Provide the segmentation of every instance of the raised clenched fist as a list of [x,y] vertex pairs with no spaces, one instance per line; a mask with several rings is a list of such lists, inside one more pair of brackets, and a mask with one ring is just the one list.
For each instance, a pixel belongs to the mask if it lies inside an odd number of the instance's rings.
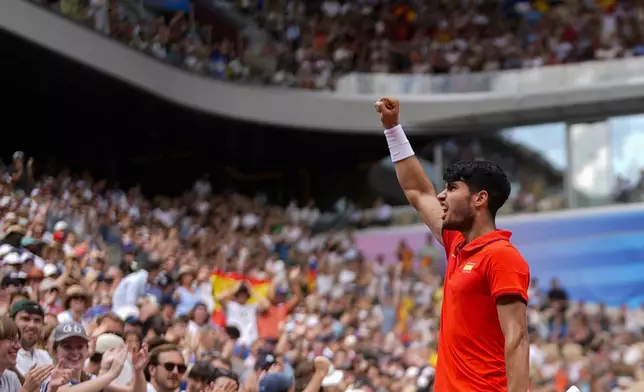
[[394,127],[399,124],[399,118],[400,102],[396,99],[392,97],[381,97],[375,104],[376,111],[380,114],[381,123],[385,129],[389,129]]

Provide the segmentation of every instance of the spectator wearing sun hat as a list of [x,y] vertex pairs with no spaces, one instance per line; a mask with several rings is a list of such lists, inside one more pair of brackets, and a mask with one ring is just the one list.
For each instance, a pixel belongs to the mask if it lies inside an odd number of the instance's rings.
[[10,252],[5,255],[2,259],[2,265],[5,266],[10,266],[17,269],[17,268],[23,264],[23,261],[20,254],[17,252]]
[[79,285],[71,285],[65,292],[65,298],[63,304],[65,311],[58,314],[58,319],[59,323],[74,322],[87,324],[84,316],[86,311],[91,305],[91,298],[84,288]]
[[18,248],[22,239],[26,233],[26,229],[22,226],[17,224],[13,224],[6,229],[4,235],[2,239],[2,243],[11,245],[12,246]]
[[57,283],[55,279],[49,278],[45,278],[40,282],[39,289],[41,301],[40,304],[43,308],[46,314],[50,314],[57,315],[65,310],[60,306],[60,300],[59,295],[60,291]]
[[16,248],[15,248],[9,244],[4,244],[0,245],[0,259],[1,259],[8,254],[12,252],[16,252]]
[[[91,374],[99,374],[101,361],[104,354],[111,349],[116,349],[125,346],[125,342],[123,338],[118,335],[111,333],[103,333],[96,337],[94,351],[86,363],[85,369]],[[133,369],[131,361],[128,358],[120,374],[113,382],[119,385],[127,385],[133,377]]]
[[189,266],[184,266],[179,269],[177,280],[179,285],[175,291],[174,297],[177,302],[176,315],[181,316],[186,315],[191,312],[195,305],[202,302],[200,293],[198,293],[193,285],[196,275],[196,270]]

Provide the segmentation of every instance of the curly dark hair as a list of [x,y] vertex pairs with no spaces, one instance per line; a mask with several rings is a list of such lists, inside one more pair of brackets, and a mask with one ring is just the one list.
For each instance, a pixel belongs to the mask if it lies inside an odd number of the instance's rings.
[[501,167],[493,162],[482,160],[464,161],[453,164],[444,171],[443,179],[446,183],[460,181],[467,185],[471,193],[486,191],[488,194],[488,211],[493,219],[497,212],[507,200],[511,191],[511,186],[507,176]]

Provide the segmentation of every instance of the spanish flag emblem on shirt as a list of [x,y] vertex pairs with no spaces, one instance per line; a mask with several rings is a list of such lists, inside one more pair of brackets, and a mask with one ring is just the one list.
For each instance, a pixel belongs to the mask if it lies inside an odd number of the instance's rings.
[[471,262],[467,262],[469,263],[466,263],[462,270],[463,272],[467,273],[471,272],[475,264],[476,263]]
[[[257,279],[238,273],[227,273],[216,271],[211,274],[211,280],[213,292],[213,298],[220,294],[231,290],[240,282],[244,282],[251,291],[252,296],[247,303],[253,303],[257,302],[257,295],[265,298],[268,296],[268,292],[270,285],[270,280],[264,279]],[[213,323],[223,326],[226,324],[225,314],[220,303],[215,303],[215,308],[212,317]]]

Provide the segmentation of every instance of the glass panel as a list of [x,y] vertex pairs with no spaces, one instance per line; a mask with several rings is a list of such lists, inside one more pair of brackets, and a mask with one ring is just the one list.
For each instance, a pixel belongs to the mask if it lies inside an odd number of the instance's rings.
[[574,199],[571,204],[576,207],[585,207],[609,204],[613,186],[611,135],[610,128],[605,120],[600,122],[574,124],[570,126],[571,159],[570,164],[572,191],[570,196]]
[[499,164],[507,173],[512,184],[512,191],[509,202],[498,212],[502,214],[559,209],[565,207],[564,177],[567,160],[566,141],[566,123],[550,123],[531,126],[515,127],[484,135],[478,134],[453,138],[444,143],[443,161],[446,166],[459,160],[486,159]]
[[610,61],[591,61],[580,63],[527,69],[444,75],[434,75],[414,74],[410,75],[388,74],[351,73],[340,78],[337,83],[337,91],[347,94],[378,95],[430,95],[479,92],[487,92],[495,94],[550,92],[589,86],[642,83],[644,70],[644,58],[637,57]]
[[629,116],[615,117],[608,120],[611,131],[612,149],[612,162],[614,178],[613,185],[613,201],[618,203],[629,202],[639,202],[644,201],[644,155],[641,150],[644,148],[644,114],[638,114]]

